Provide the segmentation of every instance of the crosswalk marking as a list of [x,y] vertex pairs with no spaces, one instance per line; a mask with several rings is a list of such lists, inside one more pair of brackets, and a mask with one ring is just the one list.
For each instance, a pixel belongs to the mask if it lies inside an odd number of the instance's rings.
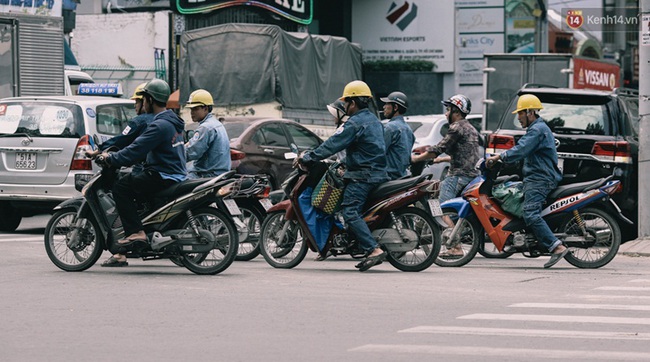
[[570,295],[573,297],[585,299],[596,300],[620,299],[631,300],[633,299],[648,300],[650,299],[650,296],[628,295],[622,295],[618,294],[620,295]]
[[575,323],[592,323],[615,324],[625,324],[650,325],[650,318],[637,318],[615,317],[585,316],[563,315],[533,315],[501,314],[478,313],[457,317],[457,319],[493,320],[526,321],[554,322]]
[[565,303],[517,303],[508,306],[510,307],[519,308],[537,308],[560,309],[587,309],[610,310],[622,310],[645,311],[650,311],[650,305],[628,305],[606,304],[587,304]]
[[36,235],[31,237],[15,237],[4,235],[0,235],[0,241],[33,241],[42,240],[44,236],[40,236]]
[[614,291],[650,291],[650,287],[632,287],[612,286],[601,286],[603,287],[599,287],[595,288],[595,290]]
[[483,335],[526,337],[543,337],[593,339],[641,340],[650,340],[650,333],[646,333],[602,332],[583,331],[573,330],[554,330],[532,329],[487,328],[477,327],[434,326],[420,326],[398,331],[398,333],[418,333],[441,334]]
[[427,345],[386,344],[369,344],[357,347],[347,350],[351,352],[382,353],[402,353],[448,355],[462,355],[486,357],[497,357],[506,356],[510,360],[528,360],[532,355],[537,359],[583,360],[630,361],[646,361],[650,360],[650,353],[615,351],[617,352],[606,351],[580,350],[534,349],[505,348],[491,347],[467,346]]

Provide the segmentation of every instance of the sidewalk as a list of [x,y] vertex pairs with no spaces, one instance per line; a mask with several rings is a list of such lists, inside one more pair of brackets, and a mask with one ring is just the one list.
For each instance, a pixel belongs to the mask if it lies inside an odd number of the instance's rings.
[[618,253],[621,254],[631,256],[646,256],[646,257],[650,256],[650,241],[649,237],[644,239],[637,239],[629,241],[624,244],[620,246]]

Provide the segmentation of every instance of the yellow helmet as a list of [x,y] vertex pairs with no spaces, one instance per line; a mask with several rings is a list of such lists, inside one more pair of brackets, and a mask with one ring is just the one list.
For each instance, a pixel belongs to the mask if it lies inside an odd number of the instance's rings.
[[142,91],[147,83],[148,82],[144,82],[144,83],[139,84],[136,88],[131,98],[129,99],[133,100],[142,99],[143,97],[142,95],[138,95],[137,93]]
[[186,107],[191,108],[198,106],[210,106],[214,105],[213,99],[210,93],[203,89],[198,89],[190,94],[188,102],[186,103]]
[[524,94],[518,97],[517,106],[516,110],[511,113],[515,114],[521,111],[531,109],[539,110],[544,108],[543,107],[539,98],[534,95],[530,94]]
[[344,89],[343,94],[339,99],[342,100],[349,97],[361,97],[365,96],[368,97],[372,97],[371,91],[368,85],[364,82],[359,80],[355,80],[347,84]]

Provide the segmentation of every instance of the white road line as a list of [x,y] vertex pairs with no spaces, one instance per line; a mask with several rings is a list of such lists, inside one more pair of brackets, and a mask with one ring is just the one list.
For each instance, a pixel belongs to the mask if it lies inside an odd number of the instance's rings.
[[510,307],[519,308],[537,308],[560,309],[587,309],[610,310],[622,310],[645,311],[650,311],[650,305],[629,305],[607,304],[585,304],[563,303],[517,303],[508,306]]
[[627,295],[572,295],[570,296],[585,299],[597,300],[620,299],[626,299],[624,300],[637,299],[646,300],[650,299],[650,296]]
[[520,329],[494,328],[468,327],[441,326],[420,326],[398,331],[398,333],[417,333],[440,334],[482,335],[528,337],[566,338],[597,339],[638,340],[650,340],[650,333],[640,333],[632,332],[628,333],[620,332],[599,332],[567,330]]
[[498,320],[521,321],[559,322],[568,323],[591,323],[614,324],[650,325],[650,318],[636,318],[614,317],[588,316],[560,315],[531,315],[501,314],[477,313],[458,317],[456,319],[487,320]]
[[0,236],[0,241],[41,241],[43,240],[43,236],[23,237],[10,237]]
[[461,355],[485,357],[506,357],[510,360],[528,360],[533,356],[537,359],[558,359],[567,361],[581,359],[581,360],[634,361],[640,360],[645,361],[650,360],[650,353],[617,351],[571,350],[535,349],[501,348],[469,346],[425,345],[383,344],[369,344],[349,349],[348,352],[382,353],[404,353],[442,355]]
[[650,279],[634,279],[636,280],[631,280],[627,282],[629,283],[650,283]]
[[595,288],[595,290],[614,291],[650,291],[650,287],[631,287],[611,286],[602,286],[604,287],[599,287]]

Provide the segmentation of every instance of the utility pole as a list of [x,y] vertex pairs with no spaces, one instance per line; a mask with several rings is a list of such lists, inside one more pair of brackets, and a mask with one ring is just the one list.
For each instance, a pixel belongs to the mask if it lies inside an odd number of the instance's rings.
[[638,183],[639,187],[638,192],[638,239],[650,238],[650,194],[650,185],[645,178],[650,174],[650,0],[641,0],[641,9],[639,33],[639,114],[640,118],[639,122],[639,144],[638,167]]

